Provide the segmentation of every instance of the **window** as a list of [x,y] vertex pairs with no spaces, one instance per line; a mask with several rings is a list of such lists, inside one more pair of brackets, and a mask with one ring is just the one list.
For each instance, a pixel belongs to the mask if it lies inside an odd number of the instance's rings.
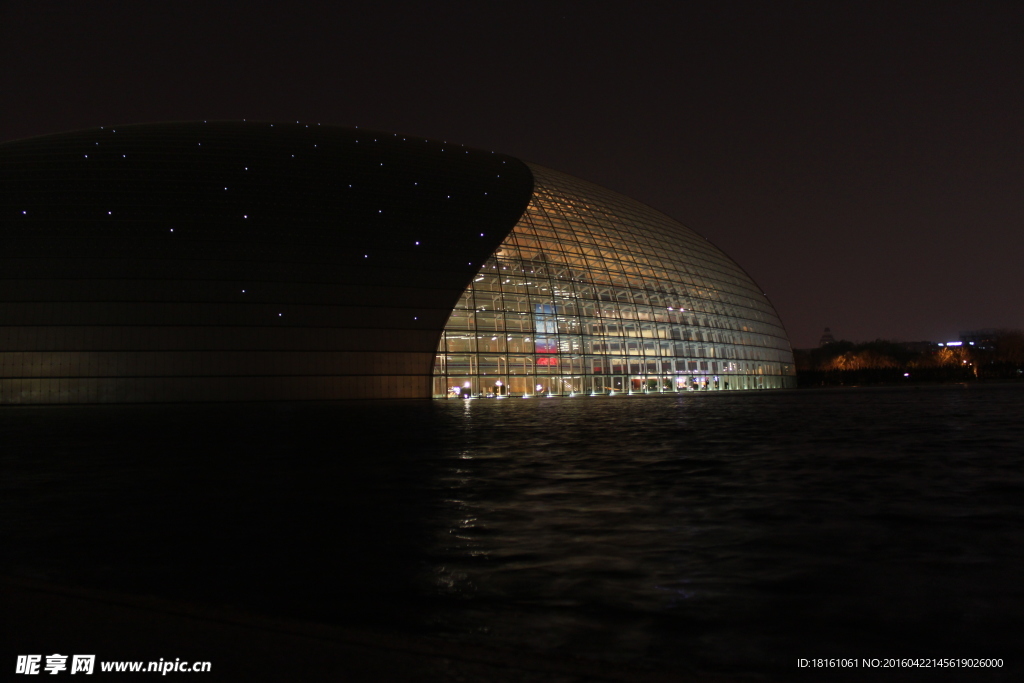
[[[761,364],[756,370],[733,364],[721,366],[723,372],[760,375],[775,370],[770,386],[795,386],[792,351],[776,313],[755,283],[727,257],[689,229],[650,208],[592,184],[533,165],[535,192],[518,224],[482,268],[446,324],[435,365],[435,396],[459,396],[448,388],[469,383],[474,396],[570,395],[580,393],[674,393],[682,391],[756,388],[756,382],[734,381],[726,387],[716,376],[719,362],[695,359],[753,357],[779,359],[781,363]],[[759,334],[732,335],[719,330],[757,330]],[[681,340],[715,342],[716,347],[685,343]]]

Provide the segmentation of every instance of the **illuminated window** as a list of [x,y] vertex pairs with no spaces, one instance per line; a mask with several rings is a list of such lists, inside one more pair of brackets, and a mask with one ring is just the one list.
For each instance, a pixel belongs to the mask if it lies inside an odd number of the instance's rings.
[[[772,388],[796,386],[792,352],[778,316],[760,288],[733,261],[699,235],[666,216],[624,196],[549,169],[530,165],[535,180],[534,195],[519,222],[474,278],[444,329],[434,369],[435,397],[636,394]],[[757,359],[758,364],[725,362],[718,359]]]

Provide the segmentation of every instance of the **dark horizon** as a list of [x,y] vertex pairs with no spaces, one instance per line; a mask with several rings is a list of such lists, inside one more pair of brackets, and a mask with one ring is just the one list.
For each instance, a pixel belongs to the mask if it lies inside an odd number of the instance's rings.
[[281,5],[98,2],[87,5],[42,2],[0,5],[0,51],[8,68],[0,76],[9,103],[0,113],[0,141],[97,126],[170,120],[251,119],[353,125],[445,140],[516,156],[602,185],[657,208],[707,237],[741,265],[772,299],[796,348],[814,347],[826,325],[837,338],[947,341],[972,328],[1024,327],[1019,297],[1024,281],[1017,256],[1024,244],[1020,121],[1024,120],[1024,51],[1017,37],[1024,22],[1024,8],[1008,3],[985,5],[771,5],[729,3],[698,9],[672,4],[577,6],[571,3],[454,3],[436,7],[395,1],[356,9],[324,3]]

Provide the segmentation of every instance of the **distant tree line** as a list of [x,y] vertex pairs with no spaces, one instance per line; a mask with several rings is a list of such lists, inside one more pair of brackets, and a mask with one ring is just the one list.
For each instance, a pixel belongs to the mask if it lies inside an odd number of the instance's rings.
[[870,342],[856,344],[845,340],[828,343],[818,348],[794,350],[799,386],[816,386],[919,382],[956,382],[983,379],[1024,379],[1024,332],[1017,330],[998,330],[992,339],[978,345],[947,346],[929,345],[925,343],[903,343],[880,339]]

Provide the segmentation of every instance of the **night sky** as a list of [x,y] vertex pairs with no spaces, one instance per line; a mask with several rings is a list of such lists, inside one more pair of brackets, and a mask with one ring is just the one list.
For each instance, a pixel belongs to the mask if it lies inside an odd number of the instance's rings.
[[1024,3],[906,3],[554,2],[220,2],[157,1],[0,2],[0,137],[0,141],[102,125],[177,120],[240,119],[352,125],[451,141],[512,155],[587,179],[645,202],[698,231],[739,262],[772,298],[796,347],[815,346],[826,324],[839,339],[949,340],[965,329],[1024,326],[1024,39]]

